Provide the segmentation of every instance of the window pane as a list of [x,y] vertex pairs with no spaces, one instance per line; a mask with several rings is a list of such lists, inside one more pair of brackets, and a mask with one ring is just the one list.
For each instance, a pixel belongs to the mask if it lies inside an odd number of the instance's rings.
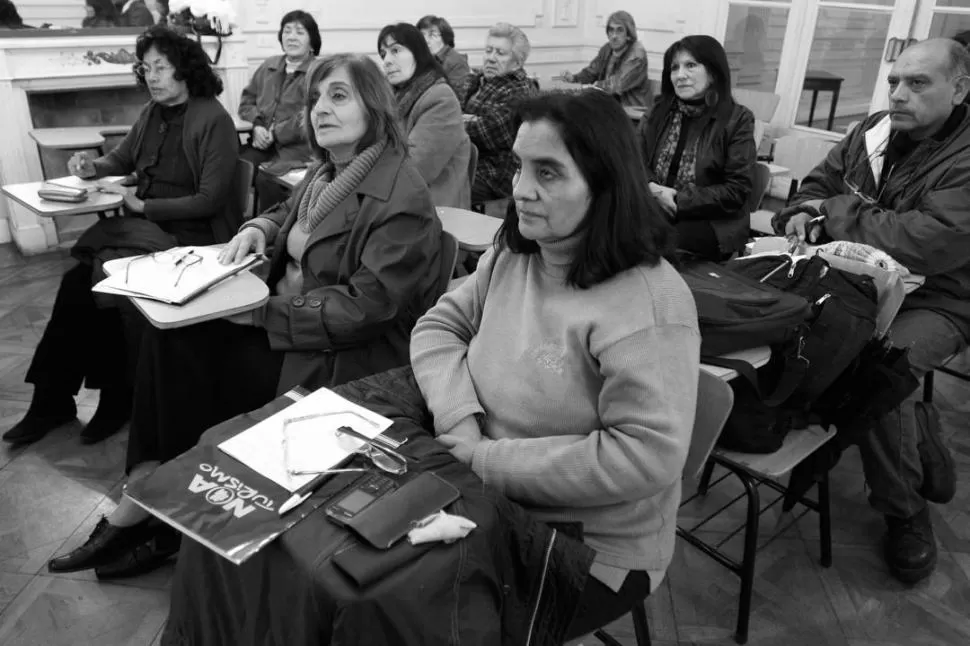
[[730,67],[733,87],[774,92],[778,76],[781,53],[789,12],[787,8],[773,8],[732,5],[729,10],[725,40],[724,44]]
[[951,38],[955,36],[959,33],[970,29],[970,15],[963,14],[959,15],[955,14],[935,13],[932,19],[929,36],[930,38],[941,37]]
[[[882,58],[891,18],[890,12],[871,11],[821,6],[810,52],[805,81],[796,118],[796,124],[842,132],[849,123],[865,117],[868,113]],[[812,110],[813,96],[815,100],[814,114]]]
[[970,0],[936,0],[936,7],[961,7],[965,8],[970,7]]

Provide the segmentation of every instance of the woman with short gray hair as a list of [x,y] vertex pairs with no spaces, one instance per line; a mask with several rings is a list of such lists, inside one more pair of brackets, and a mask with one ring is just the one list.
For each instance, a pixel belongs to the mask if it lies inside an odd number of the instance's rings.
[[511,150],[515,135],[512,106],[515,101],[535,93],[536,89],[522,67],[532,50],[528,38],[519,28],[507,23],[496,23],[488,32],[482,69],[471,75],[462,105],[466,131],[479,152],[478,164],[472,190],[472,204],[510,197],[512,190],[512,178],[515,173]]

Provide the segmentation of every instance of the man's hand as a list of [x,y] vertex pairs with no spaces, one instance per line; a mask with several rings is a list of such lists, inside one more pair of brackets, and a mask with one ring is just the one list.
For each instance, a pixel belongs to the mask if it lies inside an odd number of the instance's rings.
[[252,133],[252,146],[259,150],[266,150],[273,145],[274,138],[271,132],[263,126],[254,126]]
[[96,177],[96,171],[93,162],[87,152],[82,151],[74,154],[67,162],[68,172],[77,177],[84,179],[90,179]]
[[575,83],[575,75],[568,71],[564,71],[561,75],[564,82],[571,83]]

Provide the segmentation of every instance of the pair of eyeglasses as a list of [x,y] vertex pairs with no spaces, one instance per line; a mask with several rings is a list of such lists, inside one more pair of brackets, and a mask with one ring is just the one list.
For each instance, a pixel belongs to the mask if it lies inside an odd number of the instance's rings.
[[367,457],[377,468],[394,475],[401,475],[407,472],[407,464],[402,457],[396,457],[390,453],[389,449],[385,449],[373,443],[366,442],[343,430],[348,427],[342,427],[335,431],[338,444],[341,448],[351,453],[356,453]]
[[[890,167],[885,181],[882,182],[876,195],[872,196],[862,190],[860,184],[850,179],[851,176],[855,175],[860,167],[870,170],[873,160],[880,156],[884,157],[889,146],[896,133],[892,133],[875,151],[862,159],[846,172],[843,175],[843,180],[844,186],[847,191],[861,200],[866,204],[872,205],[877,204],[882,197],[888,182],[888,178],[892,173],[894,167]],[[875,178],[878,183],[881,178]]]
[[154,73],[161,76],[174,70],[174,66],[166,65],[153,66],[147,63],[141,62],[133,64],[133,70],[135,74],[142,77],[146,77]]
[[151,258],[157,265],[168,266],[178,270],[174,285],[177,287],[186,270],[202,262],[203,258],[192,249],[187,251],[182,252],[164,251],[156,252],[151,254],[134,258],[126,265],[125,272],[125,284],[129,283],[131,268],[136,262]]

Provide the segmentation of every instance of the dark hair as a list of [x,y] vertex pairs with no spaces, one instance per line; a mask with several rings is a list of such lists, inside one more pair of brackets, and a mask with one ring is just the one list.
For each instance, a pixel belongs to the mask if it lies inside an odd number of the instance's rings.
[[118,9],[111,0],[86,0],[86,5],[92,8],[94,14],[93,18],[111,22],[116,24],[119,19]]
[[318,25],[314,18],[307,12],[300,10],[294,10],[285,14],[281,20],[278,35],[278,41],[282,47],[283,28],[290,23],[299,23],[309,33],[311,50],[315,56],[318,55],[322,46],[322,41]]
[[416,26],[420,30],[437,28],[441,36],[444,43],[451,48],[455,48],[454,32],[448,21],[445,18],[434,15],[426,15],[419,20]]
[[662,96],[671,101],[676,95],[671,76],[671,68],[674,57],[681,52],[689,53],[696,61],[704,66],[711,79],[711,84],[704,98],[707,105],[719,109],[730,106],[734,103],[731,92],[730,70],[725,50],[717,40],[707,35],[689,35],[671,45],[664,54],[661,87]]
[[951,38],[956,41],[965,47],[970,47],[970,30],[966,30],[958,33]]
[[399,122],[397,105],[390,85],[378,65],[369,57],[346,53],[328,55],[312,66],[307,75],[305,118],[307,136],[311,148],[319,159],[326,161],[329,157],[329,153],[317,143],[311,117],[313,108],[319,96],[317,86],[337,69],[346,68],[352,84],[367,114],[368,129],[358,145],[358,153],[383,138],[387,139],[389,147],[407,150],[407,140]]
[[10,0],[0,0],[0,27],[13,28],[23,28],[24,24],[15,4]]
[[[199,42],[176,32],[165,26],[157,25],[148,29],[137,38],[136,45],[136,55],[139,61],[143,61],[148,50],[154,47],[162,54],[175,69],[174,79],[185,82],[190,96],[198,98],[214,98],[223,92],[223,81],[213,70],[208,56]],[[135,72],[138,86],[146,87],[145,77]]]
[[[588,185],[591,196],[590,206],[578,229],[583,235],[567,275],[567,283],[578,288],[587,288],[607,280],[619,273],[641,264],[654,265],[673,252],[673,231],[648,188],[644,166],[630,119],[615,98],[597,89],[578,92],[551,91],[526,98],[517,104],[514,122],[516,128],[527,122],[548,121],[555,127]],[[505,219],[497,235],[498,243],[516,253],[537,253],[539,244],[520,235],[515,204],[510,202]]]
[[377,49],[379,54],[388,36],[392,38],[395,42],[408,49],[415,59],[415,71],[411,80],[427,73],[447,80],[447,76],[439,61],[432,54],[426,41],[418,28],[407,23],[388,24],[380,31],[377,42]]

